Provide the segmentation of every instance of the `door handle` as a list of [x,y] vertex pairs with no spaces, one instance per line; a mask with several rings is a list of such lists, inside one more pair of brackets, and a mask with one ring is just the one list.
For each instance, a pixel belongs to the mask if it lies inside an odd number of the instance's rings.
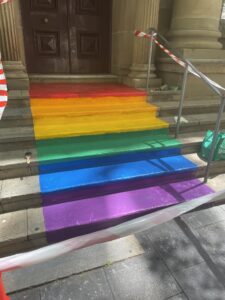
[[43,19],[44,23],[48,23],[49,21],[50,20],[46,17]]

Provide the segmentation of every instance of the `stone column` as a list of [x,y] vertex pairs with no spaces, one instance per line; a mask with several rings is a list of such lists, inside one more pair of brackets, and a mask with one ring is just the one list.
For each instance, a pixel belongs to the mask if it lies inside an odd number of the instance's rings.
[[18,40],[15,23],[15,19],[13,7],[13,5],[10,1],[10,3],[4,4],[0,6],[0,45],[2,56],[2,60],[7,61],[18,61],[20,56],[19,53],[19,49]]
[[[132,65],[128,77],[125,82],[130,85],[137,87],[146,87],[147,74],[149,45],[149,41],[145,39],[134,38],[133,47],[133,54]],[[158,26],[159,10],[160,0],[142,0],[137,2],[136,12],[135,29],[142,30],[146,30],[151,27],[157,28]],[[150,86],[157,86],[161,84],[161,80],[157,78],[156,74],[154,73],[155,69],[154,62],[151,67],[152,73],[151,72]],[[155,54],[153,55],[152,63],[154,61]]]
[[22,59],[20,48],[17,28],[19,24],[15,24],[17,19],[15,15],[20,13],[18,6],[18,0],[13,1],[5,4],[0,5],[0,46],[4,68],[6,73],[7,82],[9,89],[26,89],[28,86],[28,77],[24,66],[21,61]]
[[219,30],[221,11],[223,0],[175,0],[172,20],[171,29],[168,35],[174,47],[179,48],[204,49],[221,49],[222,47],[218,40],[221,36],[221,32]]
[[[167,36],[173,47],[178,49],[183,55],[185,57],[192,61],[195,66],[208,76],[222,85],[225,86],[225,52],[222,48],[222,44],[218,41],[221,35],[219,28],[223,0],[174,0],[173,12],[170,30]],[[158,59],[158,71],[165,84],[182,87],[183,74],[184,70],[165,55]],[[189,74],[188,83],[187,96],[207,96],[211,97],[212,91],[200,80]]]
[[128,75],[131,63],[132,63],[132,51],[134,35],[133,33],[135,26],[136,4],[138,0],[113,0],[112,21],[112,73],[118,75],[120,80]]

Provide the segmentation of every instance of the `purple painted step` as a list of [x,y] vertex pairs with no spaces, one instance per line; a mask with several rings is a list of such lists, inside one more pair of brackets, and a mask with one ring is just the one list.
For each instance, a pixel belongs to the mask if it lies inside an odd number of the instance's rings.
[[49,242],[53,243],[95,231],[115,225],[138,216],[152,212],[158,209],[170,206],[208,194],[213,193],[211,189],[194,178],[187,180],[181,180],[177,182],[169,183],[162,185],[157,185],[124,192],[89,198],[78,200],[71,198],[68,202],[52,205],[45,205],[43,208],[47,237]]
[[140,179],[136,180],[118,182],[105,185],[99,188],[93,187],[87,187],[79,189],[62,191],[45,194],[42,194],[43,206],[46,206],[56,204],[64,203],[73,199],[73,201],[80,200],[88,198],[92,198],[116,193],[118,193],[140,189],[153,186],[158,185],[160,179],[161,186],[168,183],[172,183],[183,180],[183,181],[191,179],[196,178],[195,172],[184,172],[186,173],[171,174],[167,176],[156,177]]

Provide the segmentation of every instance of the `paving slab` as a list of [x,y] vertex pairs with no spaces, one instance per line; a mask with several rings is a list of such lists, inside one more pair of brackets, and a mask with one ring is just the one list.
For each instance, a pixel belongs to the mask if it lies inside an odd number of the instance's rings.
[[109,285],[106,278],[103,269],[98,269],[82,274],[78,276],[73,276],[64,280],[55,282],[51,284],[45,286],[40,289],[41,293],[41,300],[67,300],[71,299],[82,300],[114,300],[114,298]]
[[56,280],[64,278],[106,265],[110,265],[116,262],[135,256],[145,253],[134,236],[128,236],[128,237],[98,245],[93,246],[85,249],[79,250],[41,264],[27,268],[6,273],[2,276],[5,280],[5,287],[8,292],[14,292],[28,288],[32,286],[36,286]]
[[225,234],[225,221],[223,221],[198,229],[196,229],[197,233],[197,237],[203,246],[205,250],[210,255],[214,255],[218,257],[225,257],[225,238],[224,240]]
[[23,291],[25,292],[18,293],[11,295],[10,296],[10,300],[40,300],[41,298],[41,294],[39,289],[30,289],[32,290]]
[[156,300],[161,299],[166,299],[170,297],[174,296],[180,293],[181,291],[173,277],[170,274],[167,268],[154,251],[150,253],[124,261],[105,268],[105,273],[114,295],[114,299],[130,299],[128,300],[135,299],[146,300],[152,299]]
[[188,299],[184,293],[182,293],[180,294],[166,299],[164,300],[188,300]]
[[0,215],[0,239],[1,247],[3,247],[11,244],[12,243],[20,242],[28,240],[27,239],[27,233],[28,235],[27,228],[27,213],[24,209],[24,211],[21,211],[10,213]]
[[185,222],[189,226],[194,229],[202,228],[206,226],[211,225],[224,220],[225,222],[225,212],[219,205],[218,207],[214,207],[207,209],[190,213],[183,215],[182,218]]
[[206,263],[201,263],[201,264],[185,269],[179,271],[173,274],[177,281],[187,296],[189,300],[220,300],[225,299],[225,290],[224,286],[220,283],[208,267]]
[[203,259],[189,239],[185,234],[181,228],[177,225],[175,221],[172,221],[167,223],[157,226],[148,231],[143,232],[140,239],[142,240],[141,245],[143,243],[143,239],[145,239],[145,243],[149,243],[146,240],[150,241],[154,248],[163,260],[172,271],[176,271],[185,268],[198,264],[203,261]]

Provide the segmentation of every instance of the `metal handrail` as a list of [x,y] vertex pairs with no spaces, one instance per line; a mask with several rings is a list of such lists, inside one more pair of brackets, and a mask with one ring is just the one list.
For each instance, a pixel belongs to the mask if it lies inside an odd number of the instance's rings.
[[[207,76],[200,71],[187,59],[180,53],[172,47],[167,39],[163,36],[154,28],[149,28],[148,33],[154,37],[159,36],[160,38],[170,51],[175,55],[183,62],[186,64],[183,80],[181,97],[179,105],[178,116],[177,120],[175,137],[178,137],[179,133],[181,117],[182,117],[183,105],[185,97],[186,88],[189,70],[189,66],[198,76],[204,82],[221,98],[221,102],[213,135],[213,139],[208,159],[206,170],[204,178],[204,182],[207,182],[210,174],[210,168],[214,157],[217,140],[217,136],[218,136],[221,124],[221,121],[225,106],[225,90],[223,90],[218,87],[214,86]],[[153,39],[151,39],[150,44],[148,64],[147,83],[147,92],[149,89],[149,82],[151,69],[151,65],[153,49]]]

